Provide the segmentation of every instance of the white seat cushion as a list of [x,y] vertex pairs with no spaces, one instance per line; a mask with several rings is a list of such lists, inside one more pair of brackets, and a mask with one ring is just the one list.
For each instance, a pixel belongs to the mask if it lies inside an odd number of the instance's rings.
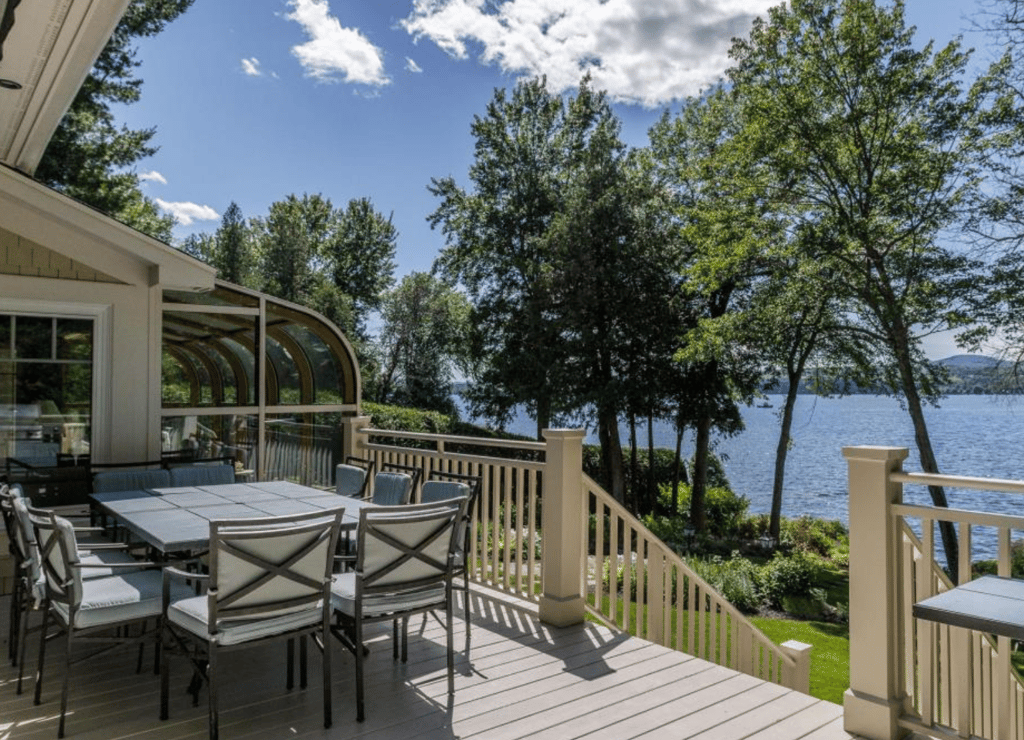
[[[86,549],[79,551],[79,562],[84,565],[92,566],[101,565],[123,565],[136,564],[137,562],[127,551],[118,549],[106,550],[91,550]],[[116,575],[126,575],[134,571],[128,568],[86,567],[81,569],[82,579],[91,579]],[[139,566],[140,571],[143,566]]]
[[[322,618],[322,602],[318,601],[306,608],[263,619],[247,620],[220,620],[220,630],[214,638],[219,645],[233,645],[285,633],[304,627],[318,624]],[[168,608],[168,620],[203,639],[209,639],[208,596],[200,595],[173,601]]]
[[[377,594],[364,596],[363,616],[368,617],[380,616],[401,611],[407,611],[434,606],[443,606],[445,602],[445,590],[443,586],[434,586],[424,589],[393,594]],[[335,575],[332,584],[332,608],[350,616],[355,616],[356,572],[350,572]]]
[[[83,628],[156,617],[162,613],[162,575],[160,571],[150,570],[133,572],[124,575],[85,579],[81,580],[82,598],[73,627]],[[181,584],[172,584],[172,595],[185,596],[192,592]],[[68,610],[64,604],[54,602],[53,606],[61,615],[64,621],[68,621]]]

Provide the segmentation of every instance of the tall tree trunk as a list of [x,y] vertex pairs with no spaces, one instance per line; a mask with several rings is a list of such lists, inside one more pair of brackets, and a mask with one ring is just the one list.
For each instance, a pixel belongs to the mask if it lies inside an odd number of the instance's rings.
[[[913,425],[922,471],[926,473],[939,474],[940,470],[932,447],[914,372],[910,352],[909,332],[898,322],[895,327],[894,336],[896,340],[893,348],[896,352],[902,388]],[[939,522],[939,527],[948,571],[954,584],[958,582],[959,546],[956,532],[953,522]],[[942,486],[929,486],[928,488],[933,504],[938,507],[948,507],[948,502]]]
[[677,425],[676,430],[676,439],[673,477],[672,500],[672,515],[679,514],[679,488],[681,481],[686,482],[687,478],[685,466],[682,463],[681,453],[683,440],[685,429],[682,425]]
[[693,478],[691,488],[690,515],[690,525],[698,532],[704,531],[707,523],[706,517],[705,496],[707,485],[708,461],[712,420],[710,416],[704,415],[697,421],[695,431],[695,445]]
[[629,500],[629,507],[635,514],[639,513],[640,507],[639,484],[639,472],[638,449],[636,417],[634,412],[630,411],[628,415],[629,430],[630,458],[630,484],[627,488],[627,496]]
[[610,492],[617,502],[625,505],[625,492],[623,458],[618,426],[618,419],[613,409],[605,407],[598,407],[598,428],[603,460],[609,477]]
[[536,420],[537,426],[536,437],[538,441],[543,441],[543,430],[550,427],[551,407],[551,402],[550,398],[545,392],[537,399],[537,416]]
[[647,495],[647,509],[648,513],[653,513],[657,506],[657,495],[655,483],[655,454],[653,428],[653,414],[649,414],[647,420],[648,475],[646,483]]
[[780,433],[776,453],[769,530],[769,535],[778,541],[780,536],[781,524],[781,519],[786,461],[790,442],[793,413],[799,390],[800,376],[794,377],[793,373],[789,373],[789,386],[783,410]]

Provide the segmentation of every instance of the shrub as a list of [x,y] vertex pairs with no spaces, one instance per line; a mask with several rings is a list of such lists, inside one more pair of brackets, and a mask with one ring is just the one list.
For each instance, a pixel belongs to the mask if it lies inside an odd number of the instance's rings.
[[[746,518],[750,500],[736,494],[728,488],[714,487],[707,490],[705,500],[705,508],[707,519],[707,531],[701,533],[721,538],[737,537]],[[691,491],[690,486],[681,485],[679,498],[681,511],[673,516],[648,515],[642,518],[645,525],[664,541],[678,545],[686,542],[685,530],[689,523],[689,506]],[[671,485],[660,488],[659,497],[664,509],[668,510],[672,494]]]
[[794,550],[810,553],[829,559],[842,558],[845,552],[848,556],[849,540],[847,528],[839,521],[822,520],[805,516],[797,519],[784,519],[781,524],[781,544]]
[[687,561],[688,565],[715,590],[740,611],[747,613],[757,612],[762,600],[758,585],[759,577],[758,568],[750,561],[741,557],[737,551],[727,560],[717,556],[709,558],[694,558]]
[[760,586],[764,601],[776,608],[781,608],[786,597],[793,596],[806,596],[810,591],[822,569],[820,561],[808,553],[801,551],[796,551],[787,556],[779,552],[760,570]]

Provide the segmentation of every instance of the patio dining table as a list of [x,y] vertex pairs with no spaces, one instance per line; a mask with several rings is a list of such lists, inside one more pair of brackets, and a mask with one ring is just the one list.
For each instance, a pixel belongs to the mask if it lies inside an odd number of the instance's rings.
[[359,512],[368,502],[285,481],[251,482],[93,493],[91,498],[104,514],[112,517],[125,529],[164,555],[206,549],[209,544],[210,520],[263,518],[345,507],[342,529],[352,530],[358,526]]

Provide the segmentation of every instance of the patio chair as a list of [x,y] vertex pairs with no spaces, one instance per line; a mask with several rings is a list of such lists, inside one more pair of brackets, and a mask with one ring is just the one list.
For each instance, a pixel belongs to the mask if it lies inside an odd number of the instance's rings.
[[[45,591],[34,700],[37,705],[41,703],[45,661],[45,645],[63,633],[67,641],[58,736],[64,738],[71,669],[74,664],[92,659],[116,646],[140,645],[158,635],[157,629],[146,629],[148,619],[155,626],[160,613],[162,580],[158,570],[138,570],[151,563],[134,562],[121,566],[110,564],[88,564],[78,553],[74,530],[70,522],[51,511],[29,508],[29,512],[44,577]],[[74,646],[80,642],[106,645],[101,649],[73,660]],[[83,574],[94,569],[115,573],[104,577],[86,578]],[[140,626],[139,634],[131,636],[131,626]],[[56,624],[57,632],[48,634],[51,623]]]
[[381,471],[375,475],[372,496],[372,502],[379,506],[387,506],[406,505],[410,502],[414,486],[413,478],[405,473]]
[[[44,588],[35,538],[28,511],[28,503],[18,485],[8,486],[0,484],[0,504],[14,568],[14,581],[10,604],[9,637],[9,656],[12,666],[24,663],[24,650],[28,619],[31,612],[37,609],[44,597]],[[126,546],[108,542],[104,544],[89,544],[90,550],[80,550],[79,555],[83,562],[98,566],[105,564],[132,564],[136,562],[126,551]],[[21,693],[23,672],[20,672],[16,692]],[[93,576],[111,575],[110,571],[97,570]],[[76,539],[79,531],[91,532],[93,528],[76,528]]]
[[458,498],[468,498],[462,522],[456,533],[456,541],[453,556],[453,579],[462,576],[462,584],[454,587],[462,591],[465,605],[466,640],[468,651],[471,635],[469,572],[469,559],[472,555],[469,546],[472,534],[471,528],[475,510],[482,488],[482,479],[478,476],[443,472],[435,470],[430,472],[430,479],[422,485],[420,499],[422,503],[431,503]]
[[394,624],[394,657],[398,658],[398,620],[402,620],[402,661],[407,660],[407,621],[411,614],[444,609],[447,636],[448,694],[454,696],[454,655],[452,643],[452,555],[456,531],[461,520],[466,499],[454,499],[439,503],[362,509],[360,513],[356,566],[353,571],[335,575],[331,589],[332,606],[339,622],[330,630],[354,655],[356,667],[357,721],[365,719],[364,663],[365,659],[363,644],[364,624],[391,620]]
[[216,464],[200,464],[178,465],[169,468],[170,487],[213,485],[231,483],[235,483],[235,469],[233,465],[220,463]]
[[391,463],[386,462],[381,465],[381,472],[402,473],[407,475],[411,478],[410,491],[410,498],[406,503],[417,500],[417,488],[422,476],[422,470],[418,467],[391,462]]
[[[242,520],[210,521],[209,565],[207,593],[182,597],[165,597],[162,622],[165,645],[180,647],[187,656],[189,644],[199,653],[191,656],[195,677],[207,679],[209,694],[209,733],[211,740],[218,738],[218,683],[224,680],[217,668],[220,652],[283,639],[289,640],[287,688],[292,688],[292,639],[301,637],[301,687],[306,687],[306,635],[320,636],[317,645],[326,645],[330,621],[330,588],[334,551],[344,509],[340,508],[289,516]],[[323,696],[324,728],[331,727],[330,652],[327,648],[323,652]],[[169,662],[166,655],[161,665],[161,719],[168,719]],[[174,578],[194,580],[197,574],[166,567],[164,577],[166,594]],[[194,699],[198,699],[199,684],[195,681]]]
[[335,490],[337,494],[358,498],[365,498],[368,484],[373,475],[376,464],[374,460],[366,460],[356,457],[348,456],[345,463],[340,463],[336,466],[335,479]]

